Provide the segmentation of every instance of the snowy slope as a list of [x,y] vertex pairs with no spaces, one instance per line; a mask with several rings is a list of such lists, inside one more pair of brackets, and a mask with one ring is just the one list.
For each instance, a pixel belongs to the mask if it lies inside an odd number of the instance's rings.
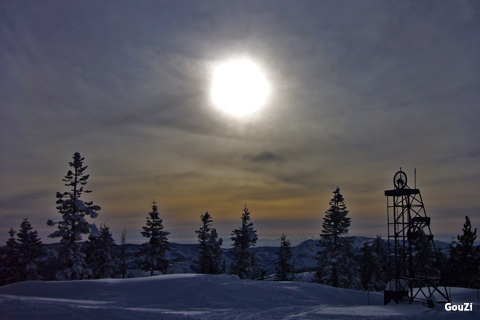
[[[383,295],[379,293],[370,293],[336,288],[310,283],[288,282],[264,282],[241,280],[235,276],[222,275],[218,276],[183,274],[131,279],[115,279],[54,282],[31,281],[0,287],[0,319],[168,319],[346,319],[480,319],[480,313],[477,309],[472,312],[446,312],[441,305],[435,309],[429,309],[420,305],[382,305]],[[453,298],[458,302],[476,302],[476,291],[467,289],[452,289]]]

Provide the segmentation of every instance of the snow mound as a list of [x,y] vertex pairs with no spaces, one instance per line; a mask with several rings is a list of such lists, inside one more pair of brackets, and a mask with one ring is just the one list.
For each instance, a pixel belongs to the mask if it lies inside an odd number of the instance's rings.
[[[131,279],[112,279],[54,282],[30,281],[0,287],[0,319],[176,319],[316,319],[321,318],[346,319],[383,319],[392,318],[420,319],[424,318],[435,319],[458,317],[462,319],[477,319],[480,315],[478,311],[455,313],[445,311],[442,305],[435,309],[429,309],[419,305],[412,306],[396,305],[382,306],[383,294],[341,289],[312,283],[294,282],[265,282],[242,280],[235,276],[227,275],[214,276],[210,275],[184,274]],[[476,290],[458,289],[456,294],[466,301],[476,296]]]

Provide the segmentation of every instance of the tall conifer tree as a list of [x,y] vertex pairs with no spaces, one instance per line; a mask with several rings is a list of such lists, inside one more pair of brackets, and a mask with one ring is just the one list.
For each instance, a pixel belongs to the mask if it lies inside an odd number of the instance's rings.
[[245,204],[244,212],[241,219],[242,223],[241,227],[233,230],[231,239],[232,241],[234,260],[231,269],[231,273],[237,275],[242,279],[246,279],[248,278],[253,279],[256,275],[256,269],[257,265],[256,260],[255,253],[249,249],[256,244],[258,238],[256,232],[253,227],[253,223],[251,222],[250,213],[246,205]]
[[452,243],[450,251],[451,258],[450,263],[451,274],[453,278],[453,285],[461,287],[471,288],[480,285],[480,251],[478,247],[476,247],[474,243],[477,237],[477,229],[472,230],[471,222],[468,216],[465,217],[465,222],[462,229],[463,233],[462,235],[457,235],[457,242]]
[[19,273],[21,281],[30,280],[37,280],[43,278],[39,275],[41,262],[39,260],[43,252],[43,245],[36,230],[34,232],[31,224],[26,217],[22,222],[18,234],[17,232],[18,244],[18,253],[17,257],[19,265]]
[[18,254],[19,248],[18,250],[19,245],[15,237],[16,231],[12,228],[10,228],[9,233],[9,237],[6,243],[6,255],[2,262],[1,269],[6,275],[5,280],[4,278],[3,284],[8,284],[16,282],[21,281],[21,278],[19,272],[20,265],[18,259]]
[[205,215],[201,215],[202,225],[199,230],[195,231],[198,235],[198,256],[197,261],[199,269],[199,273],[206,274],[217,274],[221,273],[222,253],[221,247],[222,243],[222,238],[218,238],[217,230],[210,227],[213,221],[210,214],[206,211]]
[[385,241],[382,240],[381,236],[377,235],[373,242],[372,247],[373,252],[376,256],[379,264],[377,269],[375,273],[376,273],[375,278],[376,279],[375,290],[378,291],[383,290],[388,280],[388,276],[389,262],[386,245]]
[[319,263],[316,276],[318,282],[330,285],[336,287],[341,287],[352,288],[359,284],[354,283],[356,278],[355,275],[357,273],[351,240],[343,236],[348,233],[351,218],[347,217],[348,212],[343,196],[338,188],[333,192],[334,196],[329,203],[329,208],[326,212],[323,223],[323,227],[319,246],[324,246],[323,251],[319,251],[317,255],[317,259]]
[[225,273],[225,268],[224,266],[225,260],[223,256],[223,252],[221,246],[223,243],[223,239],[219,237],[219,236],[215,228],[213,228],[211,232],[211,235],[209,243],[209,247],[211,248],[212,254],[212,261],[214,261],[211,268],[210,273],[213,274],[218,274]]
[[88,181],[89,175],[84,172],[88,167],[83,165],[84,158],[77,152],[73,154],[73,161],[68,163],[73,170],[68,170],[67,174],[63,180],[66,186],[71,188],[70,191],[62,193],[57,192],[57,209],[62,216],[62,220],[55,222],[48,220],[47,223],[50,227],[56,225],[59,229],[48,236],[52,238],[61,238],[60,243],[61,244],[58,254],[62,269],[57,275],[57,280],[69,280],[84,279],[90,277],[91,273],[87,267],[84,254],[79,243],[84,235],[92,233],[96,235],[98,231],[95,225],[89,223],[86,219],[87,216],[94,218],[98,217],[98,212],[101,208],[91,202],[81,200],[82,194],[92,192],[89,190],[83,190]]
[[294,281],[294,265],[292,261],[293,257],[290,241],[286,238],[285,234],[282,234],[280,248],[277,253],[276,268],[275,266],[276,271],[275,278],[279,281]]
[[119,254],[116,250],[115,242],[109,229],[105,224],[100,226],[100,230],[97,236],[90,235],[86,244],[86,251],[85,249],[87,263],[92,273],[92,277],[96,279],[107,278],[117,278],[120,273],[120,263]]
[[164,229],[163,220],[159,216],[158,208],[155,201],[152,202],[152,210],[147,217],[146,226],[142,227],[144,231],[141,232],[142,236],[149,239],[149,241],[142,244],[138,253],[142,260],[141,265],[143,272],[149,272],[152,277],[155,271],[159,271],[166,274],[170,262],[166,258],[166,251],[169,250],[169,243],[167,237],[170,233],[162,230]]

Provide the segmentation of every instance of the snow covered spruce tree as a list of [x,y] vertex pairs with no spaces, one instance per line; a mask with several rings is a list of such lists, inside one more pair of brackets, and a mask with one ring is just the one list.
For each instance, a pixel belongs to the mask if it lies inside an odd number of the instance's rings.
[[39,260],[43,252],[43,245],[38,235],[37,230],[33,231],[31,224],[28,220],[28,218],[24,218],[20,226],[19,232],[17,233],[18,243],[17,261],[19,265],[18,271],[19,277],[21,281],[32,280],[37,280],[43,278],[39,275],[41,262]]
[[250,222],[250,212],[245,204],[244,212],[241,219],[242,223],[241,227],[233,230],[231,239],[232,241],[234,260],[231,266],[231,273],[236,275],[243,279],[253,279],[256,275],[256,260],[255,253],[248,248],[255,245],[258,239],[256,232],[253,228],[253,223]]
[[221,246],[223,241],[218,236],[216,229],[210,227],[213,221],[209,213],[207,211],[205,215],[201,215],[202,225],[199,230],[195,231],[198,235],[198,256],[197,261],[199,269],[199,273],[204,274],[220,274],[222,271],[222,261],[223,263]]
[[152,277],[155,271],[166,273],[170,262],[165,257],[167,249],[169,251],[169,243],[167,237],[170,233],[162,230],[164,229],[163,220],[159,216],[158,208],[155,201],[152,202],[152,211],[148,213],[146,224],[143,228],[142,236],[149,239],[149,241],[142,244],[138,253],[137,254],[141,259],[141,267],[144,272],[149,272]]
[[465,217],[465,222],[462,229],[463,233],[462,235],[457,235],[457,240],[451,244],[450,251],[450,271],[452,285],[467,288],[473,288],[480,285],[480,249],[474,243],[477,237],[477,229],[472,230],[471,222],[468,216]]
[[373,252],[376,256],[379,265],[376,271],[375,280],[376,280],[375,287],[375,291],[380,291],[384,289],[386,284],[391,279],[388,279],[389,261],[387,251],[388,251],[386,242],[382,239],[380,235],[377,235],[373,242],[372,247]]
[[5,273],[5,278],[1,280],[0,285],[9,284],[16,282],[21,281],[20,276],[18,272],[20,265],[18,259],[18,243],[15,237],[16,231],[12,228],[10,228],[9,233],[9,237],[6,243],[6,254],[2,261],[0,270]]
[[363,290],[368,291],[379,291],[385,288],[385,276],[383,267],[382,262],[384,258],[377,253],[378,246],[376,242],[369,244],[366,242],[362,245],[360,257],[359,256],[360,281]]
[[120,263],[119,254],[115,248],[115,242],[109,229],[105,224],[100,227],[99,234],[95,236],[91,234],[86,242],[86,247],[85,251],[87,264],[92,273],[92,277],[96,279],[107,278],[117,278],[120,274]]
[[61,269],[55,277],[59,280],[77,280],[89,278],[91,273],[86,264],[85,259],[85,254],[82,252],[80,242],[84,234],[97,234],[98,230],[94,224],[90,224],[85,218],[89,216],[94,219],[98,216],[98,212],[101,208],[90,201],[89,202],[81,200],[82,194],[92,192],[89,190],[83,190],[89,177],[85,172],[88,166],[83,166],[84,159],[77,151],[73,156],[73,161],[68,163],[73,170],[68,170],[67,174],[63,180],[66,186],[71,188],[70,191],[62,193],[57,192],[57,209],[61,215],[62,220],[55,222],[49,219],[47,223],[50,226],[57,225],[58,230],[49,235],[50,238],[60,238],[60,246],[58,252],[59,261],[61,265]]
[[323,223],[323,227],[319,244],[324,249],[317,254],[318,265],[316,277],[317,282],[337,287],[350,288],[355,288],[359,287],[356,265],[351,239],[342,236],[348,233],[351,218],[347,217],[348,211],[346,208],[345,201],[338,187],[333,193],[334,195],[329,203],[330,207],[326,212]]
[[275,269],[276,269],[275,279],[279,281],[294,281],[294,265],[292,261],[293,255],[291,249],[291,245],[289,240],[287,240],[285,234],[282,234],[280,248],[278,252],[276,253],[277,255],[276,265]]

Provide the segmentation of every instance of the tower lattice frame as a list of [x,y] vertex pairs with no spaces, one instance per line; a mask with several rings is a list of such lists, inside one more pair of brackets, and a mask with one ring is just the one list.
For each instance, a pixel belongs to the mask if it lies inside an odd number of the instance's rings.
[[442,282],[438,256],[430,226],[431,219],[427,216],[419,188],[408,188],[406,175],[401,169],[394,175],[394,189],[384,191],[387,198],[388,248],[390,260],[390,291],[395,292],[403,292],[403,294],[391,296],[396,302],[406,298],[410,303],[415,300],[425,299],[429,303],[434,302],[433,294],[437,293],[436,298],[441,297],[441,302],[451,302],[446,286],[441,286]]

